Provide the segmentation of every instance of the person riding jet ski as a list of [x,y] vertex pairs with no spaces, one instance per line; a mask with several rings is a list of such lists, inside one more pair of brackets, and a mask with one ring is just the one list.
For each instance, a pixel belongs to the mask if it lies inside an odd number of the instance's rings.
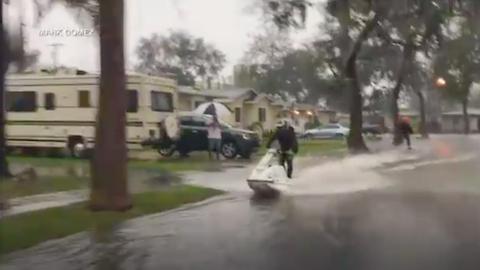
[[269,140],[267,144],[267,148],[270,148],[274,141],[278,141],[280,146],[279,161],[280,165],[284,167],[287,166],[287,177],[291,179],[293,171],[293,161],[294,155],[298,153],[298,144],[294,128],[289,125],[288,121],[284,120],[278,122],[276,131],[273,135]]

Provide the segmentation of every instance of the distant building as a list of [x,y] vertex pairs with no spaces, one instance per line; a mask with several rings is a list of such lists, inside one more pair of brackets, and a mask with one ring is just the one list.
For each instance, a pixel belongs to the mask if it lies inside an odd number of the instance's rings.
[[[457,111],[443,112],[441,118],[441,129],[443,133],[463,133],[465,125],[463,117],[463,113],[462,110],[455,110]],[[469,108],[468,111],[470,124],[470,128],[471,132],[480,132],[480,109],[473,108]]]
[[282,100],[263,93],[259,93],[253,89],[249,88],[227,88],[219,90],[201,90],[190,87],[179,87],[178,94],[178,109],[181,111],[192,111],[201,104],[210,101],[220,102],[230,108],[232,114],[230,118],[224,120],[237,127],[254,129],[260,132],[266,131],[274,129],[278,121],[284,119],[289,121],[293,126],[297,132],[304,132],[307,123],[313,123],[316,115],[320,117],[322,123],[327,123],[332,121],[334,112],[330,111],[318,111],[316,106],[308,104],[300,104],[292,102],[286,102]]
[[337,116],[338,112],[334,110],[323,108],[321,108],[316,110],[316,114],[319,121],[322,124],[334,123],[337,122]]
[[210,101],[215,101],[226,105],[232,112],[231,118],[223,119],[235,126],[243,128],[263,129],[260,131],[270,130],[274,128],[279,115],[285,105],[279,102],[268,95],[256,92],[254,89],[246,88],[238,88],[215,90],[200,90],[189,87],[179,87],[178,94],[178,109],[181,111],[192,111],[201,104]]

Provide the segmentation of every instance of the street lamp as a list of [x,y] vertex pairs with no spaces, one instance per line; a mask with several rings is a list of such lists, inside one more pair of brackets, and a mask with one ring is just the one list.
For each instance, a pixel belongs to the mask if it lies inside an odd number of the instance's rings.
[[438,77],[435,82],[436,86],[440,88],[441,88],[445,87],[447,83],[445,79],[441,77]]

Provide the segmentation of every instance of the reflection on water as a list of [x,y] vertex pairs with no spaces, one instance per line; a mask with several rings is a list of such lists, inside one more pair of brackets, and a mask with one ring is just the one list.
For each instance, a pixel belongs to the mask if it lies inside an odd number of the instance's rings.
[[[52,177],[70,177],[70,178],[85,182],[85,186],[88,186],[88,179],[90,179],[90,170],[88,165],[81,163],[65,165],[66,166],[32,166],[29,164],[25,164],[13,163],[11,166],[13,173],[17,175],[26,175],[26,172],[32,171],[36,176],[45,178]],[[178,184],[182,179],[176,174],[165,171],[153,169],[129,169],[128,174],[130,189],[133,192],[140,192],[150,190],[153,188],[162,188],[174,184]]]
[[[478,153],[475,161],[450,162],[452,157],[445,157],[442,149],[417,147],[413,152],[407,152],[403,156],[425,160],[441,159],[449,163],[434,163],[410,170],[397,170],[381,171],[408,165],[400,162],[398,152],[352,158],[304,170],[297,181],[298,192],[271,199],[260,199],[247,193],[239,193],[212,203],[132,220],[115,229],[92,233],[85,233],[45,243],[31,249],[14,253],[5,258],[2,269],[41,269],[220,269],[283,269],[428,270],[477,270],[480,263],[480,194],[478,187],[478,174]],[[204,179],[217,185],[231,188],[244,183],[244,170],[232,170],[229,179]],[[459,149],[465,154],[479,150],[479,146],[458,140],[444,142],[454,154]],[[197,174],[204,178],[211,174]],[[471,180],[459,183],[463,179]]]
[[79,163],[80,164],[71,164],[63,166],[33,166],[27,163],[11,163],[10,166],[13,173],[16,174],[33,168],[38,176],[68,176],[79,179],[84,179],[89,177],[90,175],[89,167],[87,165]]

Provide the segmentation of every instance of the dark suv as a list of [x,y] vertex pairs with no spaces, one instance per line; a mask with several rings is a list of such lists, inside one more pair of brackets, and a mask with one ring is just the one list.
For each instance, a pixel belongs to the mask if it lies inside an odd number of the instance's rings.
[[[177,140],[173,140],[167,136],[167,132],[160,127],[161,138],[152,142],[147,142],[143,145],[150,145],[157,149],[162,156],[172,156],[177,150],[183,156],[194,151],[208,151],[207,122],[212,119],[210,115],[186,114],[178,117],[178,122],[180,126],[180,132]],[[222,131],[222,137],[221,154],[228,159],[233,159],[239,155],[243,158],[250,158],[251,154],[257,151],[260,145],[260,141],[258,135],[254,132],[247,130],[237,129],[221,121]]]
[[379,135],[385,133],[385,131],[383,127],[377,124],[364,124],[362,128],[362,133],[366,134]]

